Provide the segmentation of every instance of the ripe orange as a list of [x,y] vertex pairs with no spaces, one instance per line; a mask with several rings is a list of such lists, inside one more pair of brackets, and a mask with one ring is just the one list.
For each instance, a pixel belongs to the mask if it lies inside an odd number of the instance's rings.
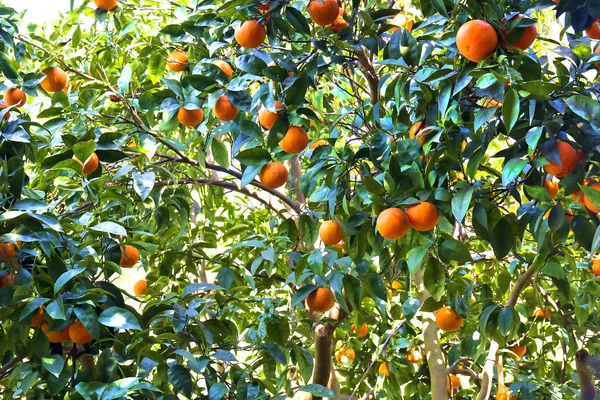
[[391,25],[395,26],[389,30],[393,33],[396,32],[399,28],[403,28],[410,32],[412,29],[413,25],[413,21],[408,19],[406,16],[401,13],[398,13],[390,22]]
[[337,18],[339,13],[339,8],[338,4],[336,0],[312,0],[308,7],[308,12],[313,22],[318,25],[324,26],[333,24]]
[[595,20],[594,21],[585,31],[588,37],[592,39],[600,40],[600,18],[599,18]]
[[313,150],[320,146],[327,145],[328,143],[326,140],[320,139],[314,142],[310,145],[309,149]]
[[[596,207],[585,195],[583,197],[584,203],[587,209],[595,213],[599,213],[600,212],[600,208]],[[595,190],[600,190],[600,183],[594,183],[588,187]]]
[[188,64],[188,56],[186,52],[178,49],[170,53],[167,59],[167,68],[172,71],[179,72],[183,71],[187,68]]
[[74,160],[79,163],[83,167],[82,172],[85,175],[92,173],[98,168],[99,164],[99,159],[96,153],[92,153],[90,157],[83,163],[75,156],[73,156],[73,160]]
[[376,223],[377,229],[381,236],[387,239],[395,240],[403,237],[407,233],[410,226],[409,218],[405,212],[398,208],[390,208],[381,212],[378,217]]
[[505,387],[498,389],[498,391],[495,398],[497,400],[516,400],[518,396],[514,395],[510,395],[509,393],[509,389]]
[[245,48],[256,48],[260,46],[264,41],[266,37],[266,30],[264,25],[257,20],[247,20],[236,29],[234,34],[235,38],[239,45]]
[[572,211],[570,210],[565,210],[565,216],[569,222],[570,223],[571,223],[574,217],[574,215]]
[[119,264],[121,268],[130,268],[137,264],[140,259],[140,255],[138,249],[130,245],[123,245],[121,248],[121,258]]
[[258,113],[258,119],[261,125],[266,129],[271,129],[280,116],[285,112],[285,107],[280,101],[275,101],[276,112],[269,111],[268,109],[262,106]]
[[64,343],[70,339],[69,334],[69,326],[61,330],[55,331],[48,331],[49,327],[49,323],[42,323],[42,330],[46,335],[50,343]]
[[68,94],[70,89],[72,92],[76,86],[76,84],[72,82],[67,82],[67,83],[63,89],[61,90],[66,94]]
[[19,88],[9,88],[5,93],[3,99],[5,103],[9,106],[15,105],[18,107],[22,107],[26,103],[27,97],[25,93]]
[[363,323],[358,330],[356,328],[354,324],[352,324],[351,329],[351,333],[355,334],[358,338],[363,338],[367,336],[369,332],[368,324],[364,323]]
[[445,332],[449,332],[458,330],[462,325],[464,319],[457,315],[456,311],[449,307],[446,306],[439,309],[436,314],[436,322],[439,328]]
[[6,258],[12,258],[16,256],[17,255],[22,243],[21,241],[17,241],[17,246],[15,246],[15,244],[8,242],[3,242],[3,240],[0,236],[0,252],[2,252]]
[[328,288],[317,288],[308,295],[306,300],[308,306],[312,311],[317,312],[325,312],[329,310],[334,306],[335,302]]
[[[598,54],[599,52],[600,54],[600,47],[598,47],[595,51],[594,53]],[[600,62],[596,62],[598,63],[595,63],[596,67],[600,69]]]
[[44,320],[44,310],[42,306],[40,306],[36,312],[34,314],[31,321],[31,327],[34,328],[40,327],[43,324]]
[[355,360],[355,352],[353,349],[343,348],[336,354],[335,359],[340,363],[344,362],[343,361],[343,357],[345,357],[350,360],[353,361]]
[[536,307],[533,312],[533,317],[541,318],[545,318],[549,320],[551,319],[551,312],[547,309],[542,310],[542,308],[538,307]]
[[269,189],[276,189],[282,186],[287,182],[288,178],[288,171],[282,163],[278,162],[270,162],[263,166],[259,173],[259,177],[260,181],[263,185]]
[[421,203],[409,207],[406,212],[411,226],[418,231],[429,231],[436,227],[439,220],[439,213],[435,205],[426,201],[421,201]]
[[495,52],[498,42],[497,34],[493,27],[488,23],[482,20],[471,20],[461,26],[457,34],[456,39],[457,46],[460,53],[469,60],[475,62],[479,62],[488,58],[491,54]]
[[497,107],[501,107],[502,105],[502,103],[495,99],[491,98],[487,98],[483,103],[482,106],[486,108]]
[[135,295],[139,297],[139,296],[143,296],[146,293],[147,289],[147,281],[145,280],[140,280],[134,284],[133,290]]
[[518,358],[523,357],[526,353],[526,346],[522,345],[520,345],[514,344],[506,349],[515,354],[513,355],[516,356]]
[[422,353],[418,350],[413,350],[406,356],[407,360],[414,364],[418,364],[422,362],[423,361],[423,357]]
[[418,140],[421,146],[423,146],[427,138],[427,134],[421,131],[428,127],[427,123],[424,121],[418,121],[412,125],[409,131],[409,135],[410,139],[414,139]]
[[380,365],[378,369],[378,374],[380,375],[382,374],[389,378],[390,376],[391,378],[392,374],[389,368],[389,362],[385,362],[381,364]]
[[65,72],[61,68],[52,66],[46,69],[42,72],[47,76],[41,82],[40,84],[45,91],[50,92],[55,92],[60,91],[66,86],[67,82],[67,77]]
[[344,9],[340,7],[338,16],[332,25],[332,31],[336,33],[337,33],[347,26],[349,26],[349,24],[344,18]]
[[267,3],[257,6],[257,9],[261,10],[259,11],[264,11],[264,12],[268,11],[272,3],[268,2]]
[[578,161],[578,155],[576,151],[569,143],[563,142],[557,142],[556,147],[560,155],[561,165],[551,163],[544,165],[544,170],[549,174],[553,175],[557,177],[563,177],[567,175],[573,171]]
[[178,121],[183,125],[187,127],[194,127],[200,124],[203,120],[204,115],[202,109],[187,110],[183,106],[179,108],[177,115]]
[[283,138],[279,143],[279,145],[284,152],[291,154],[297,154],[306,148],[309,142],[308,136],[306,132],[303,128],[296,126],[290,126],[287,131],[285,136]]
[[[4,115],[2,119],[4,121],[9,120],[10,116],[10,111],[7,111]],[[3,103],[1,104],[0,105],[0,110],[1,110],[8,107],[8,105]]]
[[396,280],[394,280],[391,285],[391,288],[395,290],[403,289],[401,288],[403,287],[402,283]]
[[98,8],[103,9],[101,10],[109,11],[113,9],[117,6],[118,2],[118,0],[94,0],[94,2]]
[[544,186],[550,195],[551,199],[555,198],[559,190],[559,182],[552,179],[546,179],[544,183]]
[[447,378],[447,386],[446,384],[448,395],[453,396],[457,393],[460,388],[461,384],[460,378],[459,377],[455,375],[449,374]]
[[344,233],[337,221],[333,220],[325,221],[321,224],[319,231],[320,238],[325,245],[332,246],[337,244],[342,241]]
[[68,333],[70,338],[74,343],[82,345],[90,342],[93,338],[82,323],[81,321],[77,321],[68,328]]
[[[521,36],[515,41],[510,43],[510,45],[518,48],[522,50],[526,50],[533,44],[537,37],[537,29],[536,25],[532,25],[524,28]],[[520,17],[524,17],[524,14],[519,14],[515,16],[510,20],[513,20]],[[507,36],[509,36],[512,32],[511,30]]]
[[212,62],[215,65],[229,78],[233,77],[233,71],[229,63],[226,62],[222,60],[216,60]]
[[16,276],[15,274],[7,273],[0,280],[0,287],[12,286],[16,286]]
[[213,112],[217,118],[223,121],[231,121],[237,116],[238,112],[238,108],[231,103],[226,95],[221,95],[216,101],[213,108]]

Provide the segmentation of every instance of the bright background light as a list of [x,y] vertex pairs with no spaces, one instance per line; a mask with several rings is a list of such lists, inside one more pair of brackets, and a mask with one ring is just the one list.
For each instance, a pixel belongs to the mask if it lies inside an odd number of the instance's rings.
[[[70,8],[70,0],[57,0],[53,1],[45,0],[2,0],[3,5],[14,9],[19,13],[25,10],[27,10],[23,18],[24,23],[35,23],[41,25],[47,22],[51,22],[59,18],[59,12],[67,12]],[[74,6],[76,7],[81,4],[81,0],[77,0]]]

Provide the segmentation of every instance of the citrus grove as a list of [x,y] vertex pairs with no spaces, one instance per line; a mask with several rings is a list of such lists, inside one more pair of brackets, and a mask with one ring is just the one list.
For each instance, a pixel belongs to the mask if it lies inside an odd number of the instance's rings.
[[222,0],[203,2],[179,0],[95,0],[71,3],[71,11],[45,28],[24,24],[16,10],[0,6],[0,71],[2,78],[0,112],[0,389],[4,398],[51,399],[437,399],[596,399],[594,380],[600,373],[600,315],[596,309],[600,271],[600,154],[600,7],[590,0],[421,0],[412,4],[382,1],[334,0]]

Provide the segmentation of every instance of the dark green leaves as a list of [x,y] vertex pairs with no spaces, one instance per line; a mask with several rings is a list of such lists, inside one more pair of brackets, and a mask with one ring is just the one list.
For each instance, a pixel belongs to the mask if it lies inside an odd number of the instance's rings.
[[334,392],[330,389],[318,384],[310,384],[300,388],[299,391],[306,392],[313,394],[315,396],[331,398],[335,398],[337,397]]
[[521,174],[528,163],[528,160],[524,159],[516,158],[508,161],[505,165],[502,172],[502,183],[505,187],[511,183]]
[[430,293],[434,300],[439,301],[442,297],[445,291],[445,280],[446,282],[445,270],[442,264],[433,258],[430,258],[426,266],[424,271],[423,282],[427,290]]
[[466,245],[452,238],[448,238],[443,241],[438,250],[440,258],[443,262],[448,263],[456,262],[459,264],[464,264],[464,263],[472,260],[470,253]]
[[179,392],[190,398],[192,393],[193,384],[190,372],[188,369],[180,365],[174,365],[168,368],[168,377],[174,388]]
[[463,223],[462,222],[468,211],[474,191],[472,187],[461,189],[455,194],[451,201],[452,207],[452,212],[454,216],[459,223]]
[[510,87],[506,92],[503,105],[503,120],[507,130],[510,132],[516,123],[519,115],[520,109],[519,97],[516,90]]
[[588,122],[592,123],[598,127],[600,127],[600,103],[587,96],[580,95],[576,95],[567,99],[567,104],[572,111],[579,116]]
[[137,319],[131,312],[122,308],[116,307],[111,307],[100,314],[98,321],[102,324],[109,327],[121,329],[142,330]]
[[235,63],[238,68],[243,71],[251,74],[258,75],[258,76],[262,75],[262,71],[267,67],[267,64],[261,59],[253,55],[244,54],[237,58]]
[[303,14],[297,9],[288,5],[285,9],[285,14],[288,21],[298,32],[304,35],[310,35],[310,27]]

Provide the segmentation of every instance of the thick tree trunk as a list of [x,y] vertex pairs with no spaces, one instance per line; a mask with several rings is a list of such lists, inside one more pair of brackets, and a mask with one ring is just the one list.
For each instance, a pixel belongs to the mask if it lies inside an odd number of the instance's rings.
[[[435,315],[430,312],[421,312],[423,327],[423,333],[424,347],[430,375],[431,387],[431,400],[448,400],[448,395],[446,387],[447,374],[445,357],[439,342],[439,329],[435,321]],[[421,269],[415,274],[414,279],[419,295],[419,299],[422,305],[431,297],[430,293],[426,289],[423,282],[423,270]]]
[[579,376],[580,390],[580,400],[595,400],[597,391],[594,384],[595,377],[600,377],[600,360],[590,355],[586,350],[582,349],[577,352],[576,357],[576,369]]
[[[312,382],[323,386],[328,387],[331,375],[333,362],[332,358],[333,340],[334,326],[328,323],[320,324],[315,328],[315,354],[313,376]],[[313,400],[321,400],[322,397],[313,396]]]

